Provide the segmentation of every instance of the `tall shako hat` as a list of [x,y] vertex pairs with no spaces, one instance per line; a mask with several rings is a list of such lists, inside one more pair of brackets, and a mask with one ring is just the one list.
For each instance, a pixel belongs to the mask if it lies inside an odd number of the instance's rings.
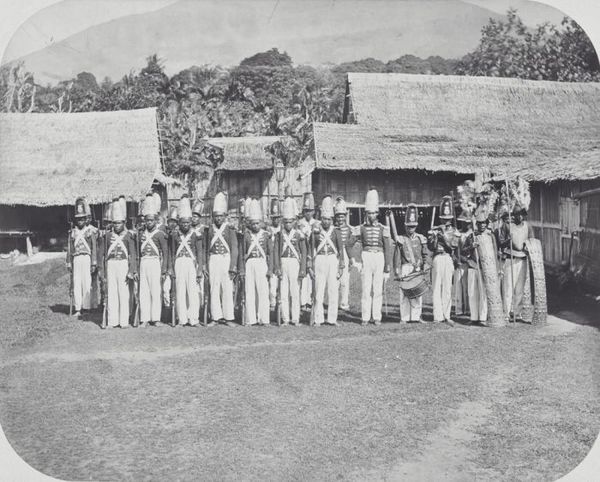
[[414,204],[408,204],[405,215],[405,226],[409,227],[413,227],[418,226],[419,215],[417,206]]
[[213,214],[222,215],[226,215],[228,211],[228,204],[227,197],[225,193],[221,191],[217,193],[214,199],[213,204]]
[[201,200],[197,199],[193,201],[192,212],[193,214],[197,214],[198,216],[202,216],[204,209],[204,202]]
[[302,210],[314,210],[315,208],[314,194],[311,192],[305,192],[303,196]]
[[281,215],[281,210],[280,201],[277,199],[273,199],[271,200],[270,209],[270,216],[273,217],[280,217]]
[[75,218],[78,218],[85,217],[89,214],[86,213],[85,201],[83,197],[78,197],[75,202],[75,215],[74,213]]
[[331,196],[330,195],[326,195],[322,200],[321,207],[321,217],[332,218],[334,215],[333,200]]
[[162,210],[162,200],[160,194],[157,192],[153,192],[152,195],[154,203],[155,213],[156,214],[160,214]]
[[441,219],[447,220],[453,218],[453,208],[452,197],[447,195],[443,197],[440,204],[439,217]]
[[154,201],[154,198],[152,193],[148,193],[142,203],[141,211],[141,215],[145,217],[146,216],[154,216],[156,212]]
[[366,194],[365,205],[365,212],[379,212],[379,198],[378,193],[376,189],[371,188]]
[[119,197],[118,201],[123,214],[124,219],[122,220],[126,220],[127,218],[127,204],[125,196],[122,193]]
[[335,215],[340,214],[347,214],[347,206],[345,200],[341,196],[336,198],[336,201],[334,207],[334,213]]
[[238,209],[238,213],[240,218],[241,218],[245,217],[246,213],[246,199],[244,198],[240,198],[239,200]]
[[178,211],[177,206],[174,205],[170,207],[168,217],[169,220],[178,220]]
[[183,219],[191,220],[192,214],[190,199],[188,194],[183,194],[180,200],[178,208],[179,220],[185,220]]
[[124,208],[123,210],[123,204],[119,198],[112,202],[111,219],[114,222],[124,222],[126,219],[126,213]]
[[289,219],[293,220],[296,218],[298,211],[295,199],[292,197],[288,197],[283,201],[282,215],[283,219]]
[[252,199],[247,207],[247,212],[246,217],[251,221],[260,221],[262,218],[262,212],[259,200],[255,199]]

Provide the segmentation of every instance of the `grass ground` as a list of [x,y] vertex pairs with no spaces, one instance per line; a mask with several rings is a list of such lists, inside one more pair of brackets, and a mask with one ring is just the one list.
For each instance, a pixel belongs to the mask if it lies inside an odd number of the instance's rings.
[[[101,331],[94,321],[74,321],[65,316],[67,277],[61,262],[53,261],[39,265],[1,269],[0,298],[3,309],[0,325],[0,423],[15,450],[34,468],[60,479],[131,480],[201,479],[206,480],[553,480],[573,469],[589,450],[600,428],[598,364],[600,360],[600,337],[595,310],[580,316],[555,302],[558,315],[573,318],[577,324],[551,317],[548,327],[519,324],[499,330],[458,324],[455,328],[437,324],[398,324],[393,283],[388,292],[392,322],[361,328],[355,315],[339,327],[155,328]],[[353,289],[351,308],[356,315],[360,296]]]

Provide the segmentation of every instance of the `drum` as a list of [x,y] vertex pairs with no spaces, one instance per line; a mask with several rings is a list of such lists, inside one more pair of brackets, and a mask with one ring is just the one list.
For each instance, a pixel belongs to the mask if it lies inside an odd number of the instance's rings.
[[404,295],[410,299],[414,299],[419,297],[426,293],[430,285],[430,269],[426,270],[411,273],[399,279],[399,283]]
[[488,305],[488,316],[487,325],[493,327],[500,327],[505,326],[507,321],[504,313],[503,302],[501,294],[501,285],[498,273],[498,265],[496,244],[493,235],[486,234],[476,236],[476,241],[478,245],[477,252],[480,263],[480,269],[486,293]]
[[524,243],[528,254],[528,272],[530,280],[529,286],[531,291],[531,296],[533,308],[532,324],[542,324],[547,322],[547,299],[545,275],[542,246],[540,240],[534,238],[530,238]]

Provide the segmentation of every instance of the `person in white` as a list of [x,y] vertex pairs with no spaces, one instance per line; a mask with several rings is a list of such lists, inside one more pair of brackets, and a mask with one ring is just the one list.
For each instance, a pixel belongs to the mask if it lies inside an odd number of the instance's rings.
[[336,228],[340,233],[342,242],[344,246],[343,253],[344,267],[339,282],[339,308],[344,311],[350,310],[349,301],[350,275],[349,273],[350,263],[350,255],[346,245],[352,235],[352,227],[347,223],[348,212],[346,203],[342,197],[338,197],[334,206],[334,211]]
[[[302,213],[302,218],[297,222],[297,227],[307,239],[310,237],[314,226],[318,221],[314,217],[315,207],[314,194],[311,192],[307,192],[303,194]],[[311,308],[312,289],[312,284],[313,280],[310,276],[306,276],[302,281],[301,292],[301,305],[303,309],[308,310]]]

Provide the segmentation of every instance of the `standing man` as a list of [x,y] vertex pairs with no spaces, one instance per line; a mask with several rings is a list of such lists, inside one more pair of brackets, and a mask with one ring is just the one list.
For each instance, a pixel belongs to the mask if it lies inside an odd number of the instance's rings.
[[[314,196],[312,192],[307,192],[303,194],[302,217],[298,222],[298,228],[307,240],[310,238],[314,225],[318,222],[314,218],[315,207]],[[301,294],[301,302],[302,308],[306,310],[310,309],[312,293],[312,280],[310,276],[306,276],[302,281]]]
[[244,240],[245,252],[242,253],[243,261],[240,267],[240,274],[245,277],[246,319],[246,325],[270,325],[269,298],[269,279],[272,275],[272,252],[273,246],[270,233],[261,228],[262,214],[259,200],[253,199],[246,207],[246,214],[248,227],[244,234]]
[[[406,276],[423,270],[427,256],[427,239],[422,235],[416,232],[419,214],[417,206],[413,204],[408,204],[405,216],[405,235],[402,235],[397,238],[395,255],[394,256],[394,267],[397,278]],[[412,299],[407,297],[400,288],[400,314],[401,322],[411,322],[424,323],[421,317],[422,313],[422,296]]]
[[171,234],[171,268],[174,272],[175,277],[176,309],[179,326],[199,326],[200,297],[198,285],[204,266],[203,252],[201,240],[191,227],[192,214],[189,196],[185,193],[180,200],[178,211],[179,215],[179,229]]
[[[168,262],[170,263],[173,257],[171,250],[171,238],[178,229],[178,212],[177,207],[173,205],[170,207],[167,219],[167,223],[165,226],[165,231],[168,241]],[[168,275],[164,278],[162,287],[163,297],[163,304],[166,308],[171,306],[171,297],[172,279],[170,275]],[[173,267],[169,267],[170,270]]]
[[97,237],[86,224],[86,220],[88,215],[86,211],[86,204],[84,198],[77,198],[75,202],[75,225],[69,233],[69,256],[67,260],[67,267],[72,278],[74,307],[75,311],[74,316],[80,317],[83,310],[90,310],[92,306],[91,301],[91,297],[92,275],[96,273],[97,267]]
[[377,325],[381,324],[383,294],[384,284],[389,278],[391,262],[389,229],[378,222],[379,204],[378,192],[374,189],[367,191],[365,204],[366,220],[359,228],[358,235],[353,235],[348,244],[351,248],[357,241],[362,247],[362,263],[355,263],[362,276],[362,296],[361,301],[362,323],[364,327],[371,320]]
[[142,212],[145,222],[145,228],[140,231],[139,246],[140,263],[139,267],[140,281],[140,292],[139,296],[140,308],[140,320],[142,328],[149,323],[155,325],[160,321],[161,313],[162,284],[167,277],[169,252],[167,235],[157,226],[156,219],[157,209],[152,195],[147,195],[142,207]]
[[[90,305],[90,309],[95,310],[99,305],[100,297],[100,293],[97,269],[94,269],[91,276]],[[100,235],[99,230],[92,222],[92,215],[91,208],[85,197],[82,197],[84,203],[86,214],[86,229],[89,230],[96,241],[96,246],[98,243],[98,239]]]
[[[270,214],[271,224],[268,229],[271,239],[271,243],[274,243],[276,235],[281,231],[281,207],[278,199],[271,199]],[[276,305],[277,291],[279,287],[279,278],[276,276],[271,276],[269,282],[269,292],[270,310],[274,312]]]
[[452,225],[453,213],[452,197],[444,196],[441,202],[439,217],[445,224],[429,232],[428,247],[432,253],[432,284],[433,322],[446,322],[453,326],[455,324],[451,319],[452,293],[452,284],[454,267],[453,256],[458,246],[459,233]]
[[343,244],[343,248],[342,252],[343,256],[344,266],[339,282],[339,308],[344,311],[349,311],[349,282],[350,278],[349,273],[349,265],[350,255],[348,251],[347,243],[352,235],[352,230],[347,221],[347,207],[343,197],[337,197],[334,208],[335,222],[336,228],[340,233],[341,239]]
[[106,249],[103,253],[103,263],[101,263],[102,270],[106,265],[106,272],[103,277],[107,284],[107,310],[108,326],[115,327],[128,328],[130,312],[130,292],[128,284],[137,278],[137,259],[136,244],[133,236],[125,227],[126,214],[122,208],[122,203],[117,199],[112,205],[112,231],[107,232],[103,239],[102,245]]
[[284,200],[282,213],[283,217],[283,227],[275,236],[273,261],[275,274],[280,278],[281,316],[283,325],[289,324],[290,320],[293,325],[299,325],[300,315],[300,295],[299,290],[302,279],[306,276],[307,268],[307,244],[306,239],[302,233],[294,227],[297,214],[297,207],[294,199],[289,197]]
[[331,325],[337,325],[339,288],[338,281],[342,273],[344,266],[343,252],[344,248],[339,230],[334,228],[333,224],[334,210],[332,196],[325,196],[322,201],[321,208],[321,223],[314,226],[310,242],[311,251],[313,255],[309,270],[315,282],[314,324],[319,327],[324,321],[324,296],[327,289],[328,299],[327,323]]
[[510,225],[507,220],[501,227],[499,234],[499,242],[502,253],[505,258],[503,269],[503,275],[502,286],[504,311],[508,317],[513,312],[516,319],[522,320],[523,294],[526,280],[527,260],[527,253],[525,250],[525,241],[530,238],[534,238],[533,230],[527,221],[523,219],[527,213],[525,209],[518,205],[516,205],[513,211]]
[[235,228],[226,221],[228,210],[228,202],[225,193],[220,192],[215,195],[213,206],[213,221],[207,232],[206,240],[209,244],[208,250],[209,254],[208,267],[208,273],[210,284],[210,309],[212,322],[224,322],[230,326],[235,326],[234,317],[233,281],[237,273],[238,255],[238,241]]
[[470,213],[463,212],[456,218],[457,224],[458,247],[455,253],[455,267],[453,277],[453,302],[455,309],[455,316],[467,315],[469,312],[469,303],[467,273],[468,267],[466,261],[462,257],[462,245],[472,232],[471,225]]

